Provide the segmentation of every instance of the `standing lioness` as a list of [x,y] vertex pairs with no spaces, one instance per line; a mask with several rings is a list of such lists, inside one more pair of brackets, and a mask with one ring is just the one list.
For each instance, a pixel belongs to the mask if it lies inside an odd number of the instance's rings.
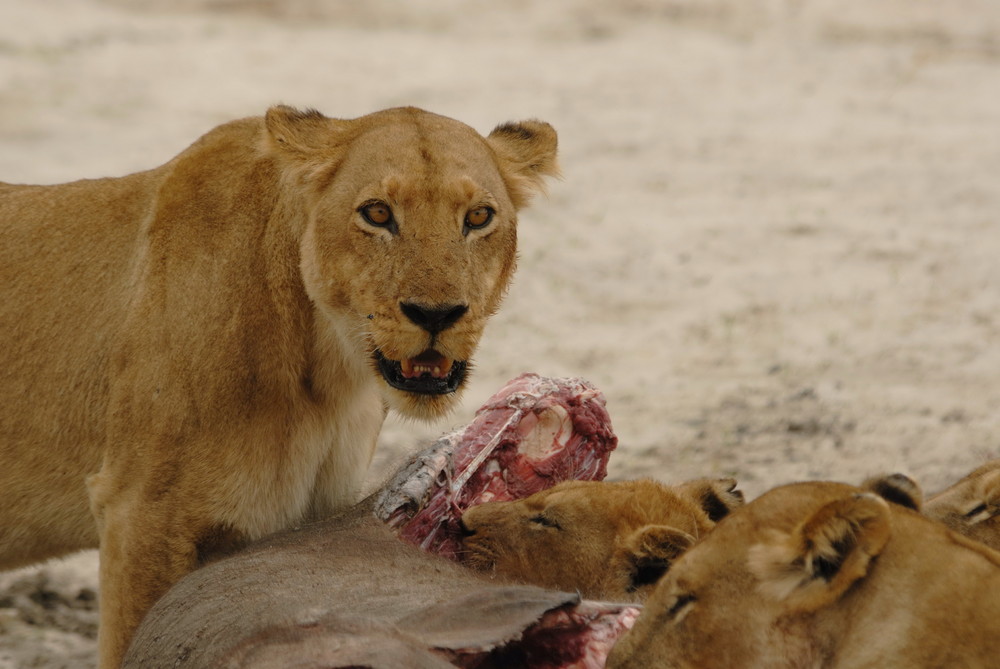
[[459,122],[412,108],[391,109],[348,121],[276,106],[264,117],[240,120],[215,128],[165,166],[129,176],[49,186],[0,186],[0,568],[9,568],[99,544],[101,556],[100,666],[116,667],[139,619],[166,589],[211,553],[353,503],[388,407],[414,417],[437,417],[454,403],[487,318],[497,309],[515,266],[516,212],[555,170],[556,132],[537,121],[501,125],[485,138]]

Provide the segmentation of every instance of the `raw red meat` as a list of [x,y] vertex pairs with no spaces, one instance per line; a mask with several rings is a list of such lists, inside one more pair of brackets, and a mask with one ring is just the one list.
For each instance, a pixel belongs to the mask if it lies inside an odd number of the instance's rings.
[[483,502],[517,500],[566,480],[600,480],[605,477],[608,458],[617,444],[602,392],[581,378],[548,378],[526,373],[509,382],[479,409],[472,423],[445,436],[421,454],[386,485],[376,503],[375,514],[396,530],[401,538],[428,551],[455,559],[460,551],[461,532],[458,521],[466,508]]
[[633,625],[641,610],[640,606],[583,600],[547,611],[538,621],[526,628],[520,638],[486,652],[480,651],[452,651],[451,663],[467,669],[498,669],[510,667],[529,667],[533,669],[603,669],[612,647]]

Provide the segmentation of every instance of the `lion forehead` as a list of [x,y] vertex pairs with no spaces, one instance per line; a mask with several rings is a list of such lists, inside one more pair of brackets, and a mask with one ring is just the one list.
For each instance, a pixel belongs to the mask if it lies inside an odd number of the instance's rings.
[[411,174],[414,170],[428,174],[452,177],[464,174],[475,178],[487,175],[499,177],[499,172],[492,152],[485,139],[469,126],[461,122],[414,109],[413,113],[386,116],[374,115],[374,119],[363,118],[356,121],[362,125],[352,134],[346,159],[373,167],[388,166],[399,174]]

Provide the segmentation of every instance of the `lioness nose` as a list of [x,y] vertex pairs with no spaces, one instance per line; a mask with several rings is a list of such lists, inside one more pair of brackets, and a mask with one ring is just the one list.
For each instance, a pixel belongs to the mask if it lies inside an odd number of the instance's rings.
[[400,307],[405,316],[414,323],[432,334],[436,334],[454,325],[468,310],[467,305],[446,305],[434,307],[427,307],[413,303],[401,302]]

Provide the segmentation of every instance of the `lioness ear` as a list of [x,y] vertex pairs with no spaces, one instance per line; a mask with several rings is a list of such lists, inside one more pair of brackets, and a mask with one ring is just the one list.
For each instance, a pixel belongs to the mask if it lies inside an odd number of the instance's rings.
[[333,146],[336,133],[343,121],[329,118],[314,109],[300,110],[284,105],[277,105],[269,109],[265,116],[265,125],[274,147],[298,158],[305,158],[316,151]]
[[547,123],[536,120],[499,124],[487,137],[487,141],[496,155],[506,182],[511,200],[518,210],[526,204],[534,193],[544,191],[544,176],[558,176],[559,172],[556,156],[557,150],[557,134],[553,127]]
[[866,575],[872,558],[881,552],[890,536],[889,507],[885,500],[870,493],[860,493],[828,503],[791,533],[773,531],[769,540],[751,547],[748,560],[750,571],[759,579],[761,591],[785,603],[791,611],[811,612],[835,601],[855,582]]
[[732,478],[707,479],[698,479],[680,484],[679,488],[696,499],[699,505],[713,522],[717,522],[726,516],[732,511],[744,504],[744,496],[742,492],[736,489],[737,481]]
[[916,481],[900,473],[873,477],[865,480],[859,487],[874,493],[888,501],[919,512],[923,503],[923,496],[922,489]]
[[628,591],[633,592],[645,586],[654,584],[665,574],[671,563],[694,543],[694,537],[680,530],[664,525],[646,525],[627,537],[617,552],[617,560],[623,565],[629,580]]

